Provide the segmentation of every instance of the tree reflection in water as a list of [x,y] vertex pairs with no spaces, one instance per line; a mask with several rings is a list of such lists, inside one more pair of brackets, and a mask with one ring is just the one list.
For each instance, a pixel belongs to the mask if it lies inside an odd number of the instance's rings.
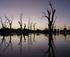
[[[54,44],[54,40],[52,36],[52,34],[49,34],[48,42],[48,46],[49,46],[47,51],[42,53],[44,53],[44,56],[42,57],[45,57],[48,52],[48,57],[55,57],[54,48],[56,52],[57,52],[56,48]],[[52,33],[52,32],[51,31],[51,33]]]
[[36,42],[35,38],[35,34],[34,32],[33,42]]
[[[0,44],[0,50],[2,50],[3,48],[4,52],[8,49],[12,51],[13,51],[12,43],[11,38],[11,34],[10,32],[9,43],[3,34],[3,37]],[[4,49],[3,47],[4,44]]]
[[5,46],[6,40],[4,35],[3,37],[0,44],[0,50],[1,50],[3,43],[5,48]]
[[20,54],[22,54],[22,32],[20,35],[20,42],[18,44],[20,47]]

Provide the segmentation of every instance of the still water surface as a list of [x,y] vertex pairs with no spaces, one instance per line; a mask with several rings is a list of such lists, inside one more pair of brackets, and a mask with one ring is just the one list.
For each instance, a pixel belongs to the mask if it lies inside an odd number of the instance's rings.
[[28,35],[20,35],[6,36],[0,36],[0,57],[70,57],[70,35],[65,36],[65,37],[62,35],[58,35],[54,36],[53,34],[53,40],[52,49],[51,47],[49,51],[49,46],[48,42],[49,44],[48,34],[47,36],[43,34],[38,35],[36,34],[30,34]]

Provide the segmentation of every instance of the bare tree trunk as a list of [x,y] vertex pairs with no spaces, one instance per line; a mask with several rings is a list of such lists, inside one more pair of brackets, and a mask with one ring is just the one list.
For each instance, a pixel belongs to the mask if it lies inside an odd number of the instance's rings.
[[10,24],[10,31],[11,29],[11,22]]
[[49,39],[52,39],[52,29],[51,26],[53,25],[49,23],[48,27],[49,25]]
[[22,30],[22,25],[20,25],[21,28],[20,29]]

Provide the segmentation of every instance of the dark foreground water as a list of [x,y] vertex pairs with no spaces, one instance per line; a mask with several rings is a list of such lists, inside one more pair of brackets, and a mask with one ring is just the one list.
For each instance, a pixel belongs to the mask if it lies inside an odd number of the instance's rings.
[[47,36],[42,34],[39,35],[35,34],[30,34],[26,36],[24,35],[25,36],[21,35],[17,36],[18,35],[8,36],[0,36],[0,57],[70,57],[70,35],[65,36],[61,35],[58,35],[54,36],[53,34],[53,43],[49,48],[49,39],[47,34]]

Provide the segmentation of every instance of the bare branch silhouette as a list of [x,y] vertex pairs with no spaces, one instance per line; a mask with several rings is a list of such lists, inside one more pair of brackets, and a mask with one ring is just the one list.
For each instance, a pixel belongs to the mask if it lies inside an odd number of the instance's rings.
[[20,47],[20,54],[22,54],[22,34],[21,32],[20,38],[20,42],[18,44]]
[[26,24],[24,22],[24,30],[26,28]]
[[2,28],[6,28],[7,26],[7,22],[5,18],[5,22],[3,22],[2,17],[0,17],[1,21]]
[[8,20],[10,27],[11,30],[11,26],[13,21],[13,15],[11,20],[9,20],[9,19],[5,14],[5,18]]
[[35,32],[35,25],[38,23],[34,23],[33,26]]
[[32,26],[33,22],[30,22],[30,28],[32,31]]
[[21,31],[22,29],[22,12],[20,15],[20,21],[18,21],[18,22],[20,26]]

